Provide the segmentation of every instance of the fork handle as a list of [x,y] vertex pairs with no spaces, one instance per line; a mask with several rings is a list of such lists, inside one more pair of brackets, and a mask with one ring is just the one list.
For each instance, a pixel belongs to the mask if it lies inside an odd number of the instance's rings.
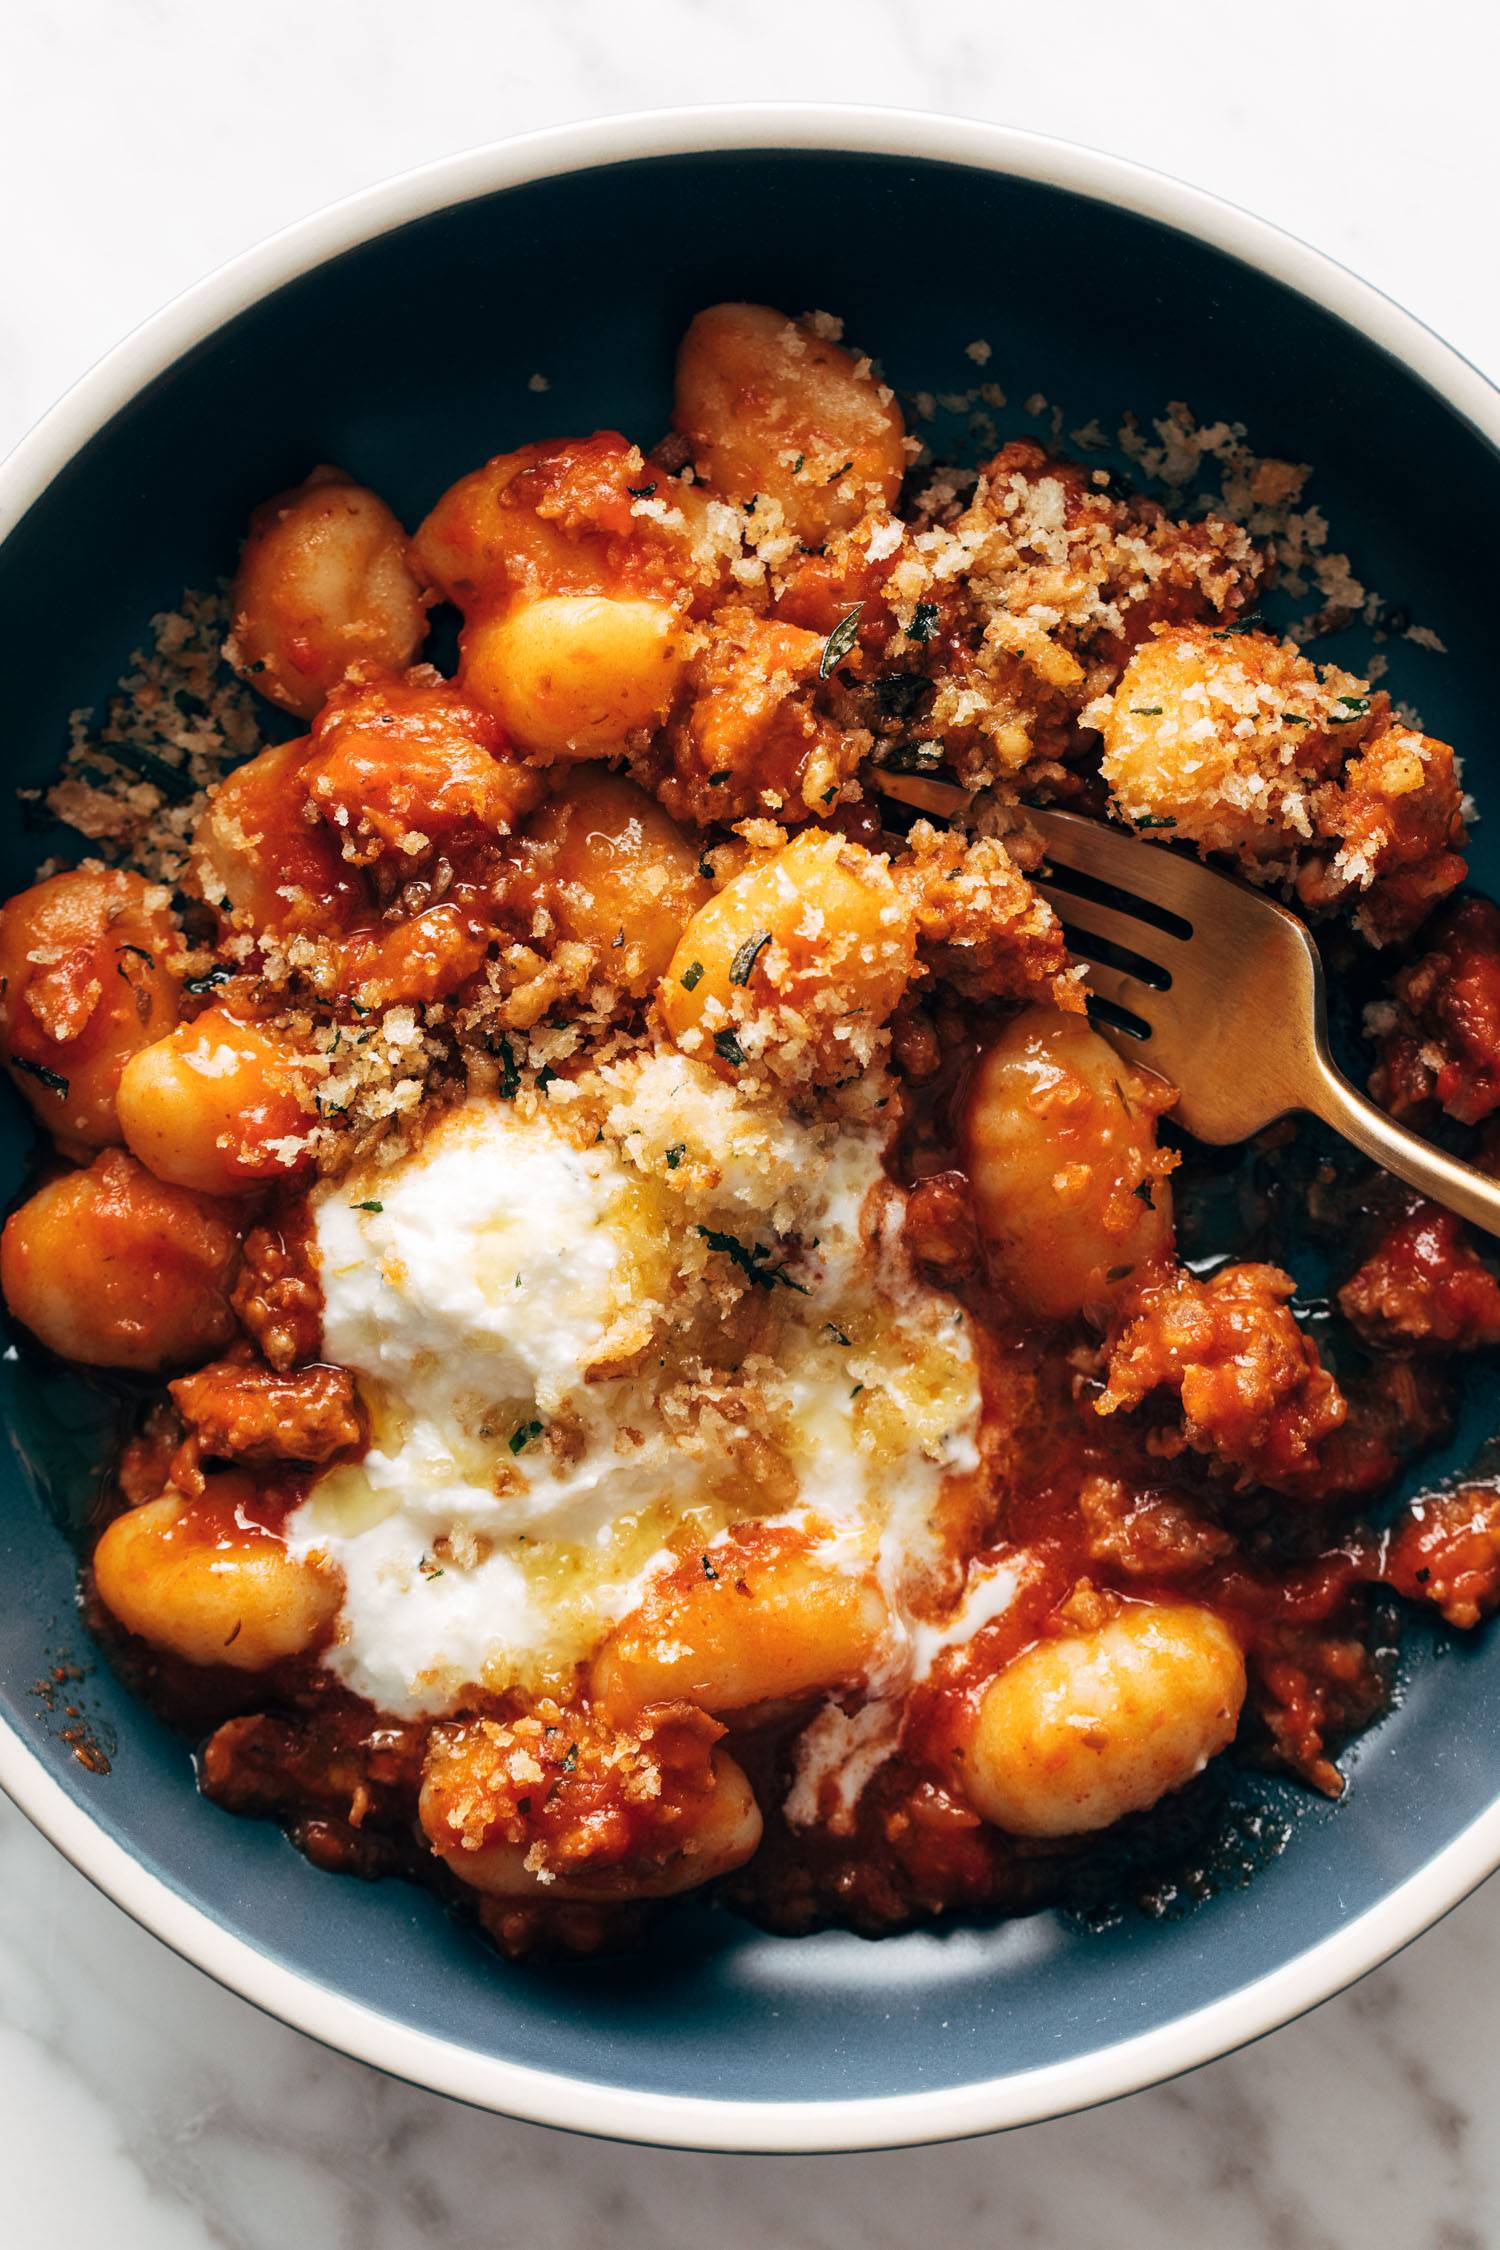
[[1471,1165],[1453,1157],[1395,1121],[1360,1093],[1321,1052],[1316,1084],[1307,1088],[1306,1106],[1389,1173],[1491,1234],[1500,1237],[1500,1183]]

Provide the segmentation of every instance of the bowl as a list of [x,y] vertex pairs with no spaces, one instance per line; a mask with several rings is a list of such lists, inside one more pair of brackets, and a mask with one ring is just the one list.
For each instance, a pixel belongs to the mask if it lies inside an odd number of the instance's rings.
[[[728,296],[835,309],[902,390],[955,391],[979,379],[967,344],[992,344],[987,376],[1065,403],[1069,427],[1183,401],[1248,424],[1258,451],[1316,463],[1315,493],[1366,581],[1409,605],[1449,652],[1394,642],[1391,686],[1420,703],[1430,729],[1468,748],[1480,803],[1486,798],[1488,590],[1479,559],[1500,503],[1500,401],[1478,374],[1410,317],[1312,250],[1193,190],[1102,156],[1008,130],[893,112],[791,107],[667,113],[549,131],[436,165],[334,207],[245,256],[158,315],[92,372],[26,440],[0,474],[0,636],[10,782],[42,783],[57,764],[71,707],[101,703],[152,613],[224,572],[251,504],[330,458],[366,477],[410,523],[455,475],[503,446],[607,424],[651,440],[666,422],[674,342],[695,308]],[[87,1652],[66,1522],[94,1472],[96,1431],[80,1388],[8,1350],[0,1367],[0,1412],[9,1441],[0,1486],[0,1783],[77,1867],[163,1940],[234,1990],[309,2034],[411,2081],[521,2118],[643,2141],[718,2149],[831,2150],[954,2138],[1052,2116],[1145,2086],[1262,2034],[1357,1978],[1433,1922],[1500,1862],[1500,1641],[1456,1647],[1413,1626],[1396,1707],[1351,1753],[1348,1799],[1333,1808],[1266,1779],[1244,1782],[1242,1833],[1293,1832],[1248,1882],[1224,1881],[1191,1910],[1084,1924],[1060,1915],[912,1932],[873,1944],[842,1932],[788,1940],[691,1906],[640,1959],[563,1968],[505,1965],[423,1893],[318,1874],[270,1826],[234,1819],[195,1794],[186,1750]],[[1500,1421],[1494,1382],[1474,1377],[1450,1460],[1465,1463]],[[3,833],[3,891],[25,884],[51,840],[13,819]],[[16,1101],[0,1117],[0,1168],[8,1195],[24,1180],[31,1138]],[[1500,889],[1500,854],[1481,827],[1475,875]]]

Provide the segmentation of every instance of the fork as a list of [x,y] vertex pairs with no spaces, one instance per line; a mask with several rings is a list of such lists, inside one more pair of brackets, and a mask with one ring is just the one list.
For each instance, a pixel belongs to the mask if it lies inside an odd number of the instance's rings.
[[[1173,1118],[1196,1138],[1215,1145],[1242,1141],[1292,1111],[1311,1112],[1384,1169],[1491,1234],[1500,1236],[1500,1184],[1394,1121],[1357,1090],[1334,1064],[1328,1047],[1324,977],[1317,945],[1300,919],[1252,886],[1169,848],[1148,844],[1098,820],[1057,810],[1027,809],[1045,847],[1046,865],[1034,885],[1059,915],[1072,951],[1088,962],[1092,1020],[1120,1051],[1170,1081],[1180,1091]],[[968,791],[940,780],[878,772],[871,777],[880,793],[941,819],[959,818],[971,802]]]

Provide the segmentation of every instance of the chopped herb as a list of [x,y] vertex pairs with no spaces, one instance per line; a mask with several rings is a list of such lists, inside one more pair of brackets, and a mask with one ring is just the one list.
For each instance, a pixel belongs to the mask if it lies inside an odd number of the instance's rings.
[[732,769],[720,769],[707,776],[708,786],[717,787],[730,778],[732,773]]
[[835,483],[855,467],[852,457],[834,471],[827,481],[830,485]]
[[579,1746],[576,1741],[569,1744],[568,1748],[561,1762],[561,1771],[568,1773],[574,1771],[578,1762]]
[[560,1075],[550,1064],[544,1064],[541,1069],[537,1072],[535,1081],[536,1089],[540,1092],[545,1092],[551,1084],[557,1081]]
[[1130,707],[1130,714],[1138,716],[1162,716],[1163,706],[1145,706],[1143,707]]
[[1137,830],[1162,829],[1175,829],[1177,824],[1174,817],[1148,814],[1133,817],[1133,824]]
[[747,502],[743,503],[743,512],[748,516],[754,514],[757,505],[758,495],[754,495]]
[[824,1324],[826,1332],[831,1335],[835,1342],[843,1348],[851,1348],[851,1338],[838,1326],[831,1321]]
[[1309,716],[1293,712],[1283,712],[1281,718],[1283,723],[1298,726],[1310,726],[1313,722]]
[[719,1574],[710,1562],[706,1552],[700,1557],[704,1578],[712,1582],[717,1582]]
[[13,1067],[26,1075],[33,1077],[51,1092],[65,1098],[69,1095],[70,1088],[69,1080],[54,1070],[12,1052],[10,1059]]
[[705,855],[700,855],[698,866],[698,873],[703,879],[711,881],[715,879],[715,871],[712,864]]
[[199,995],[230,981],[236,972],[224,964],[217,964],[202,975],[185,980],[184,989],[189,994]]
[[1148,1208],[1155,1209],[1153,1187],[1153,1182],[1149,1179],[1144,1179],[1132,1191],[1135,1197],[1143,1202]]
[[851,1389],[849,1394],[851,1401],[859,1396],[864,1391],[865,1387],[863,1383],[857,1383]]
[[513,1455],[518,1455],[537,1438],[542,1434],[543,1426],[542,1421],[533,1419],[518,1426],[508,1441],[509,1449]]
[[518,1271],[514,1278],[514,1287],[518,1289],[522,1286],[522,1274]]
[[168,799],[183,803],[196,793],[197,785],[190,774],[181,768],[171,764],[153,752],[135,744],[114,742],[108,746],[110,756],[135,771]]
[[864,603],[860,600],[847,612],[828,637],[819,663],[819,679],[826,680],[853,647],[857,638],[858,626]]
[[771,933],[765,929],[754,933],[743,942],[734,954],[729,971],[729,982],[735,986],[744,986],[748,984],[759,956],[771,944]]
[[1369,708],[1370,700],[1369,695],[1361,695],[1339,694],[1336,699],[1339,704],[1357,711],[1364,711]]
[[1217,630],[1211,636],[1217,638],[1226,638],[1257,631],[1262,627],[1265,621],[1259,611],[1253,611]]
[[713,1042],[716,1053],[724,1060],[736,1068],[742,1067],[747,1059],[733,1029],[727,1028],[716,1033]]
[[825,805],[830,804],[838,796],[838,787],[835,785],[823,792],[820,801]]
[[695,959],[687,967],[679,980],[682,988],[690,992],[694,990],[705,973],[703,964]]
[[424,1554],[419,1563],[419,1573],[425,1579],[434,1579],[445,1574],[443,1568],[429,1556]]
[[502,1098],[509,1100],[515,1097],[521,1086],[521,1075],[508,1038],[502,1033],[494,1044],[494,1051],[500,1064],[499,1092]]
[[912,622],[908,629],[908,637],[922,643],[927,643],[934,638],[939,620],[939,610],[936,604],[920,600],[915,607]]
[[656,490],[656,482],[652,481],[640,487],[627,487],[627,491],[630,497],[637,499],[645,499],[653,496]]
[[665,1160],[667,1168],[674,1171],[678,1168],[683,1157],[686,1152],[686,1144],[682,1143],[670,1145],[665,1153]]
[[801,473],[804,465],[805,458],[804,454],[799,453],[797,456],[793,465],[793,474],[797,475]]
[[371,1199],[351,1204],[351,1209],[379,1214],[383,1211],[383,1204],[380,1200]]
[[1335,699],[1344,709],[1330,713],[1329,720],[1330,725],[1351,723],[1368,712],[1370,705],[1370,697],[1342,694]]
[[747,1246],[734,1235],[698,1225],[693,1230],[707,1242],[710,1250],[727,1255],[754,1285],[769,1290],[782,1286],[804,1295],[810,1294],[806,1287],[790,1278],[784,1264],[772,1264],[772,1251],[760,1242]]

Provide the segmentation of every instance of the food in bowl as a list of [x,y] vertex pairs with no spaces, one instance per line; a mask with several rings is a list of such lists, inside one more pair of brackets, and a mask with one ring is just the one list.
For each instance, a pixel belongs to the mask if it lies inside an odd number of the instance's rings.
[[[1446,1431],[1454,1353],[1500,1343],[1500,1283],[1461,1226],[1380,1178],[1286,1160],[1271,1212],[1221,1211],[1224,1159],[1169,1143],[1172,1094],[1090,1024],[1085,975],[1039,893],[1027,797],[1073,803],[1276,884],[1395,973],[1374,1018],[1383,1099],[1474,1133],[1500,1101],[1500,915],[1457,891],[1466,832],[1454,757],[1364,676],[1314,661],[1255,614],[1275,578],[1276,464],[1251,474],[1248,515],[1170,509],[1101,468],[1016,440],[968,474],[923,462],[897,399],[827,317],[717,305],[683,339],[671,433],[648,453],[613,431],[502,453],[442,494],[411,538],[375,493],[326,465],[255,513],[233,585],[225,653],[289,733],[262,740],[219,677],[213,604],[166,619],[125,709],[73,757],[51,803],[96,848],[0,910],[3,1052],[53,1151],[0,1241],[0,1282],[13,1317],[48,1351],[129,1386],[132,1413],[84,1574],[89,1616],[129,1677],[198,1742],[201,1785],[219,1805],[276,1818],[321,1867],[416,1876],[466,1904],[507,1950],[619,1943],[660,1900],[706,1889],[775,1928],[888,1930],[955,1909],[1001,1914],[1091,1893],[1101,1870],[1177,1826],[1215,1761],[1244,1754],[1338,1793],[1337,1751],[1387,1700],[1392,1592],[1471,1626],[1500,1599],[1500,1500],[1482,1484],[1425,1494],[1374,1530],[1400,1467]],[[1292,1208],[1343,1264],[1321,1310],[1261,1247]],[[939,769],[980,793],[962,832],[890,801]],[[445,615],[459,619],[454,660],[421,662]]]

